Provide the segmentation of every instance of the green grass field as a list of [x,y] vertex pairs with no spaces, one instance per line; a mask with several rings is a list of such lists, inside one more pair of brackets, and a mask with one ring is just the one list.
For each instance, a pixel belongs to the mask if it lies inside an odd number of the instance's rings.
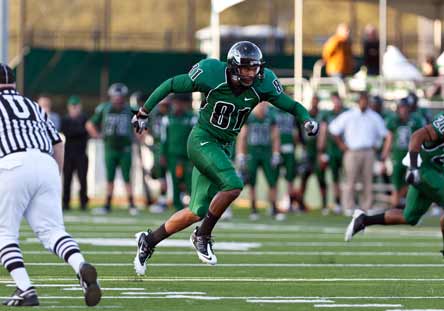
[[[135,249],[134,232],[158,226],[168,214],[154,216],[145,212],[134,218],[119,210],[108,216],[92,216],[73,211],[65,215],[67,229],[78,240],[87,259],[97,267],[104,295],[98,308],[118,310],[280,310],[444,310],[444,272],[443,260],[439,252],[442,246],[437,218],[428,218],[417,228],[402,226],[389,228],[373,227],[350,243],[343,242],[343,232],[349,220],[338,216],[321,217],[317,212],[307,215],[290,215],[287,220],[278,223],[263,215],[260,221],[253,223],[248,220],[247,210],[234,210],[235,220],[219,223],[215,233],[215,249],[219,262],[217,266],[207,266],[199,262],[188,241],[191,228],[171,238],[167,245],[160,245],[149,264],[147,276],[136,277],[132,264]],[[20,239],[26,265],[38,290],[41,303],[37,310],[52,310],[85,309],[81,292],[71,268],[42,248],[28,227],[23,225]],[[6,271],[2,268],[0,294],[2,298],[9,296],[14,288]]]

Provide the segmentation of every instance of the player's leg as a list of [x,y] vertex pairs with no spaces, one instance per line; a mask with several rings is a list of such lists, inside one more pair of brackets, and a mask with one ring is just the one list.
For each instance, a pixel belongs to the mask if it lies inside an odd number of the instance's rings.
[[131,180],[132,155],[132,151],[131,146],[125,148],[121,153],[120,151],[119,163],[121,170],[124,182],[125,182],[125,187],[128,201],[129,211],[131,215],[137,215],[137,209],[134,202],[132,185]]
[[192,179],[192,194],[190,206],[174,213],[167,221],[154,231],[141,232],[136,235],[138,246],[137,253],[134,262],[135,269],[137,274],[141,275],[145,274],[146,268],[146,262],[152,255],[157,244],[171,235],[182,230],[195,223],[201,220],[206,214],[212,198],[217,192],[217,188],[203,175],[195,168],[193,168]]
[[[188,140],[188,154],[196,169],[207,178],[216,187],[219,192],[212,198],[208,212],[203,220],[201,225],[192,237],[193,244],[201,260],[211,264],[215,264],[217,260],[212,250],[212,245],[211,234],[214,227],[224,212],[229,206],[239,195],[243,187],[243,183],[236,171],[230,158],[233,148],[233,144],[222,145],[211,137],[204,131],[194,128]],[[193,193],[200,190],[193,188]],[[205,141],[205,144],[200,144]]]
[[85,261],[77,243],[65,230],[62,212],[60,206],[61,187],[59,174],[56,162],[47,155],[41,153],[37,159],[35,156],[35,161],[38,162],[37,168],[39,188],[31,200],[25,211],[24,215],[29,225],[46,249],[52,252],[71,266],[78,277],[85,296],[85,303],[89,306],[94,306],[100,301],[101,293],[97,280],[97,273],[94,267]]
[[318,182],[321,195],[321,203],[322,213],[324,214],[328,213],[327,200],[327,191],[326,174],[326,170],[320,168],[318,162],[316,165],[315,172]]
[[360,151],[363,163],[362,170],[360,173],[362,181],[363,189],[361,195],[362,200],[360,200],[361,207],[364,211],[368,211],[371,207],[373,203],[373,166],[375,159],[375,152],[372,150],[365,150],[361,152]]
[[173,200],[173,204],[174,208],[178,211],[184,208],[181,200],[181,196],[180,181],[182,176],[183,178],[183,167],[182,165],[176,156],[169,156],[168,159],[168,169],[171,175],[172,180]]
[[259,219],[259,215],[257,209],[256,191],[255,187],[257,178],[257,173],[259,166],[259,161],[258,157],[254,156],[253,154],[249,154],[247,157],[247,172],[248,176],[247,179],[249,188],[250,202],[251,206],[250,219],[254,221]]
[[329,158],[329,164],[332,175],[333,186],[334,204],[335,204],[334,211],[339,213],[342,210],[341,205],[341,200],[340,179],[340,174],[342,166],[342,154],[340,155],[335,155],[331,154]]
[[150,212],[155,213],[161,213],[165,211],[167,207],[167,191],[166,170],[165,163],[162,163],[161,158],[162,158],[160,149],[158,146],[154,146],[153,149],[154,162],[153,166],[151,170],[151,177],[159,181],[160,185],[160,194],[156,201],[156,203],[150,207]]
[[[30,189],[34,188],[35,184],[35,178],[24,166],[13,167],[13,165],[7,167],[4,162],[0,168],[0,182],[2,186],[0,188],[0,260],[2,264],[9,273],[16,284],[17,290],[13,293],[12,297],[3,302],[4,305],[15,306],[30,306],[39,304],[36,291],[32,284],[28,274],[25,268],[23,257],[19,244],[19,230],[22,217],[26,207],[31,197]],[[13,154],[8,157],[13,157]]]
[[87,179],[88,163],[88,159],[87,155],[85,155],[80,157],[77,161],[77,165],[76,169],[78,178],[79,179],[80,189],[79,191],[80,205],[81,210],[86,210],[87,208],[88,201],[87,190]]
[[69,210],[70,208],[71,192],[71,187],[73,174],[75,167],[75,163],[76,159],[70,158],[65,157],[65,159],[63,169],[63,205],[62,205],[64,210]]
[[307,183],[309,178],[312,174],[313,173],[315,160],[311,158],[309,158],[305,160],[304,168],[302,173],[300,187],[296,199],[298,202],[300,211],[306,211],[307,209],[304,202],[304,198],[306,190]]
[[119,157],[120,153],[112,148],[105,146],[104,151],[105,162],[106,174],[106,182],[107,180],[106,189],[106,196],[104,208],[103,210],[98,210],[98,212],[102,212],[107,213],[111,211],[111,205],[114,188],[114,182],[116,171],[119,161]]
[[390,209],[383,213],[371,216],[366,215],[362,210],[355,210],[352,220],[347,228],[345,236],[345,241],[350,241],[355,234],[363,230],[368,226],[377,225],[398,225],[405,224],[416,225],[419,220],[427,211],[433,201],[420,190],[414,186],[410,186],[407,195],[407,203],[405,209],[403,210],[396,208]]
[[269,157],[265,157],[261,162],[263,171],[269,188],[269,192],[268,197],[271,207],[271,211],[272,217],[274,217],[278,220],[283,220],[286,216],[283,214],[279,214],[276,203],[277,197],[277,191],[276,186],[278,178],[278,168],[272,166],[270,161],[271,155]]
[[355,203],[355,185],[359,175],[360,175],[359,157],[358,151],[347,151],[344,155],[344,168],[346,180],[343,188],[343,192],[341,197],[342,201],[342,206],[344,210],[344,214],[348,215],[352,214]]
[[288,211],[291,212],[293,211],[293,205],[295,201],[297,201],[294,195],[295,190],[294,192],[293,182],[296,176],[296,162],[294,154],[294,150],[293,149],[292,153],[281,153],[282,161],[282,165],[285,169],[285,179],[287,182],[287,192],[289,200],[289,204]]
[[397,159],[393,159],[393,167],[392,178],[391,180],[394,190],[392,194],[392,200],[391,198],[392,207],[397,208],[404,208],[404,204],[401,204],[401,197],[405,190],[406,186],[405,177],[406,172],[406,168],[403,164],[402,166],[401,160],[397,161]]

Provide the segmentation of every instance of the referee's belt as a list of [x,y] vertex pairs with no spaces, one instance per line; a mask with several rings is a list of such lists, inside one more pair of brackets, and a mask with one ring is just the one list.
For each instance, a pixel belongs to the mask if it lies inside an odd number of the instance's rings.
[[37,148],[19,148],[19,149],[12,151],[7,154],[6,154],[2,157],[5,157],[11,154],[23,152],[27,152],[29,151],[33,152],[34,151],[38,151],[42,153],[50,155],[50,153]]

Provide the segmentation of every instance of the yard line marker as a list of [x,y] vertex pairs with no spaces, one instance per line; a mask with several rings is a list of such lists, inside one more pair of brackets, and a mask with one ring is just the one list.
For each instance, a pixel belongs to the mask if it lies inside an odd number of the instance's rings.
[[[317,256],[321,255],[330,256],[376,256],[398,256],[402,257],[406,256],[425,257],[437,256],[439,252],[403,252],[383,251],[379,252],[359,251],[354,252],[350,251],[218,251],[218,255],[229,255],[252,256],[262,255],[275,256],[285,255],[300,256]],[[134,251],[82,251],[83,254],[92,255],[134,255]],[[157,253],[157,255],[196,255],[195,251],[167,251],[160,249]],[[41,255],[48,255],[53,256],[53,253],[46,251],[27,251],[26,254]]]
[[[230,264],[218,264],[217,267],[248,267],[252,268],[271,267],[281,268],[296,267],[325,268],[329,267],[350,268],[386,268],[390,267],[403,268],[435,268],[437,267],[442,268],[444,264],[367,264],[363,263],[349,264],[315,264],[297,263],[293,264],[277,263],[232,263]],[[153,263],[149,266],[156,267],[207,267],[207,265],[200,263]],[[115,263],[95,263],[95,266],[101,266],[105,267],[110,266],[129,267],[134,265],[131,263],[124,263],[119,262]],[[31,262],[25,264],[29,266],[66,266],[66,264],[58,262],[56,263],[52,263],[48,262],[44,263]]]
[[284,299],[280,300],[276,299],[247,299],[246,302],[251,303],[334,303],[334,301],[332,300],[318,299]]
[[[101,282],[132,282],[136,281],[141,282],[382,282],[444,282],[444,278],[246,278],[242,277],[238,278],[234,277],[176,277],[169,278],[151,277],[139,277],[135,276],[119,277],[110,277],[102,276],[100,279]],[[34,278],[35,282],[73,281],[73,278]],[[0,284],[7,284],[11,283],[11,279],[0,278]]]
[[402,305],[400,304],[315,304],[314,307],[317,308],[357,308],[355,307],[364,308],[369,308],[378,307],[382,308],[389,307],[402,307]]

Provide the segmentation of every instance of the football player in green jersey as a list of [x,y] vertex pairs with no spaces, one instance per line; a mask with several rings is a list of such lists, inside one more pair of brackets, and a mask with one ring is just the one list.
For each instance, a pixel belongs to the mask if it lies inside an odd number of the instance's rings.
[[197,120],[196,116],[188,109],[188,105],[191,99],[187,94],[174,94],[171,99],[172,107],[172,111],[169,115],[162,117],[161,134],[161,155],[166,163],[168,171],[171,177],[172,182],[173,200],[173,205],[176,210],[180,210],[184,207],[183,202],[183,196],[191,194],[191,179],[192,165],[189,160],[187,154],[187,150],[185,142]]
[[393,170],[391,179],[394,190],[392,194],[392,207],[399,208],[404,208],[404,202],[401,202],[401,198],[404,198],[407,192],[407,184],[405,180],[405,176],[407,169],[402,163],[402,160],[407,153],[411,134],[422,127],[422,125],[417,118],[412,117],[410,110],[410,106],[406,98],[402,98],[398,103],[397,113],[387,119],[386,124],[388,131],[388,135],[385,141],[380,161],[385,162],[390,153],[393,166]]
[[[321,115],[320,131],[318,141],[319,162],[321,166],[325,166],[324,161],[327,161],[332,174],[335,205],[334,211],[339,214],[342,209],[340,205],[341,200],[340,179],[340,173],[342,166],[343,153],[333,138],[328,132],[328,125],[340,114],[346,110],[343,106],[342,100],[337,92],[333,92],[330,97],[333,104],[332,110],[326,111]],[[327,215],[328,209],[323,209],[322,212]]]
[[[301,205],[300,209],[304,211],[306,208],[304,201],[304,195],[306,190],[306,186],[309,178],[314,172],[318,181],[321,194],[322,204],[322,211],[327,208],[327,188],[325,177],[326,164],[322,168],[318,159],[318,148],[317,137],[304,135],[304,147],[305,147],[303,159],[303,170],[298,199],[298,203]],[[321,118],[322,114],[319,108],[319,98],[317,95],[313,95],[309,112],[310,117],[318,122]]]
[[146,127],[149,113],[160,100],[170,93],[199,92],[204,93],[197,125],[193,128],[187,142],[188,156],[194,166],[193,170],[191,202],[189,207],[177,212],[155,231],[142,232],[137,235],[138,244],[137,253],[134,261],[136,273],[143,274],[146,269],[146,261],[153,253],[156,245],[165,238],[203,219],[202,224],[195,229],[190,239],[201,261],[215,265],[217,261],[212,249],[211,232],[224,211],[239,195],[244,185],[230,159],[233,143],[250,112],[259,102],[266,101],[296,116],[310,136],[318,133],[318,123],[312,120],[303,106],[283,93],[282,86],[273,72],[265,67],[260,49],[251,42],[243,41],[233,45],[229,51],[226,63],[215,59],[204,59],[194,66],[189,73],[176,76],[165,81],[153,92],[143,107],[133,119],[133,125],[139,133]]
[[92,138],[98,138],[103,137],[104,143],[104,152],[107,183],[106,194],[106,202],[104,207],[100,209],[96,209],[95,213],[109,213],[111,210],[111,204],[114,188],[114,180],[117,167],[120,167],[125,184],[129,205],[129,211],[131,215],[137,215],[137,209],[134,203],[130,178],[132,158],[133,129],[131,123],[133,113],[125,98],[128,93],[128,89],[123,83],[116,83],[109,86],[108,94],[110,98],[110,102],[103,103],[97,106],[94,114],[86,124],[86,128]]
[[[355,210],[352,220],[347,228],[345,236],[345,241],[350,241],[355,234],[363,230],[368,226],[375,225],[396,225],[403,224],[416,225],[420,219],[427,211],[430,206],[433,202],[443,206],[444,200],[444,114],[442,112],[434,118],[432,123],[414,132],[411,137],[408,149],[408,154],[403,161],[408,166],[406,176],[406,182],[409,184],[406,202],[406,206],[404,210],[393,208],[388,210],[384,213],[371,216],[366,215],[362,210]],[[441,229],[444,239],[444,215],[440,220]]]
[[268,102],[260,102],[253,110],[240,132],[237,143],[237,161],[238,165],[241,170],[246,170],[248,176],[246,183],[250,185],[250,193],[251,209],[250,220],[257,220],[259,216],[256,204],[256,180],[258,169],[261,167],[269,187],[269,199],[271,206],[272,216],[278,220],[282,220],[282,216],[278,212],[276,205],[276,201],[277,191],[276,186],[278,177],[277,170],[280,160],[280,141],[279,132],[273,112],[268,107]]
[[428,109],[424,107],[419,107],[418,105],[418,101],[419,101],[418,97],[415,93],[411,91],[406,98],[411,107],[411,110],[413,114],[417,116],[417,118],[422,119],[423,125],[430,123],[433,118],[433,116],[429,109]]

